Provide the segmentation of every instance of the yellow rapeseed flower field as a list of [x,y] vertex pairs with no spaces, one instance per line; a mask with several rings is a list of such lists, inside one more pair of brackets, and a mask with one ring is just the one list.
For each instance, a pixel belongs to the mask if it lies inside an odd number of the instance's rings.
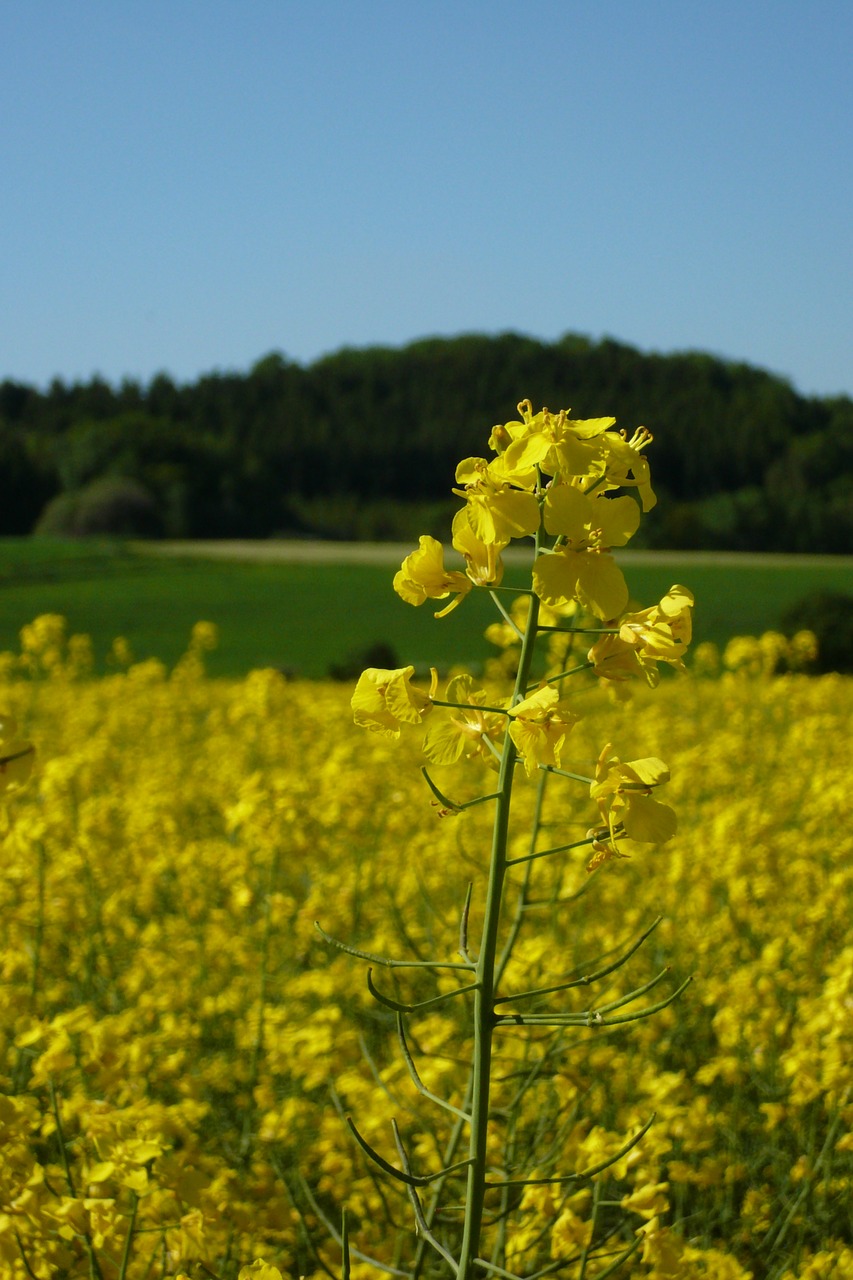
[[[266,1277],[340,1275],[340,1205],[347,1205],[351,1244],[394,1269],[411,1221],[404,1188],[380,1182],[344,1123],[351,1114],[365,1139],[394,1162],[393,1118],[421,1172],[444,1164],[455,1115],[429,1108],[407,1073],[392,1013],[370,998],[364,961],[326,945],[315,926],[363,951],[402,958],[456,953],[466,888],[488,861],[488,805],[443,818],[420,774],[420,742],[366,734],[352,725],[349,686],[288,682],[274,670],[223,683],[204,676],[204,653],[215,637],[202,624],[173,672],[114,647],[115,675],[91,680],[86,642],[67,639],[61,619],[41,618],[24,632],[24,658],[0,658],[0,711],[16,742],[37,747],[32,778],[15,774],[3,799],[0,898],[0,1278]],[[712,679],[689,675],[638,693],[630,711],[602,694],[573,731],[569,767],[588,773],[630,713],[632,751],[673,762],[667,797],[678,812],[679,834],[663,847],[587,871],[588,847],[537,863],[511,963],[515,990],[599,968],[662,916],[661,923],[600,1000],[671,968],[671,986],[695,976],[681,998],[649,1021],[618,1028],[507,1029],[498,1042],[493,1110],[520,1165],[590,1169],[655,1116],[647,1134],[596,1182],[533,1185],[488,1205],[486,1227],[519,1271],[548,1275],[551,1258],[582,1255],[592,1213],[629,1221],[641,1244],[619,1275],[664,1278],[835,1280],[853,1276],[853,866],[846,739],[853,716],[853,681],[839,677],[757,677],[750,667]],[[423,1087],[462,1108],[465,997],[425,1011],[414,1025]],[[447,973],[374,970],[376,985],[402,1003],[429,999],[454,983]],[[589,798],[548,816],[566,844],[589,826]],[[447,791],[464,786],[449,765],[434,772]],[[584,1009],[583,989],[561,994],[561,1007]],[[353,1254],[354,1278],[380,1274]],[[518,1089],[531,1072],[542,1078],[535,1094]],[[509,901],[524,864],[510,868]]]

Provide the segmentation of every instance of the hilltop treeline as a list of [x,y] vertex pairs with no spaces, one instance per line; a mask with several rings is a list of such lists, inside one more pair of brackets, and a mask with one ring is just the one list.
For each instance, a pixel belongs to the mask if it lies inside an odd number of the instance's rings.
[[402,348],[345,349],[304,367],[272,353],[245,374],[215,373],[183,386],[160,374],[145,386],[127,380],[116,388],[99,379],[70,386],[56,380],[46,392],[9,380],[0,384],[0,470],[3,480],[0,533],[107,532],[185,537],[261,537],[304,534],[376,538],[407,538],[428,530],[445,537],[458,500],[450,493],[456,463],[467,454],[484,455],[491,425],[515,418],[517,400],[528,396],[535,406],[570,407],[576,417],[612,414],[629,433],[640,424],[654,431],[653,476],[661,501],[644,526],[646,546],[677,547],[853,553],[853,400],[800,397],[786,381],[750,366],[696,353],[651,356],[609,339],[598,342],[570,334],[553,344],[506,334],[421,340]]

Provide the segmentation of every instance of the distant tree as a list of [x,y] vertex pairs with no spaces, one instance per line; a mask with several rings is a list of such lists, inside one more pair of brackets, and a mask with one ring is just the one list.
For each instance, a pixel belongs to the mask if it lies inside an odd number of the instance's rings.
[[37,405],[40,399],[39,393],[29,386],[9,380],[4,380],[0,385],[0,423],[9,426],[16,426],[26,421],[29,415]]
[[160,536],[163,530],[155,499],[141,484],[127,477],[110,476],[98,478],[77,491],[60,494],[47,505],[34,530],[37,535],[73,537],[130,537],[143,538]]
[[0,482],[2,486],[2,499],[0,503],[0,536],[21,536],[29,533],[45,504],[57,490],[58,485],[49,465],[42,463],[27,446],[24,432],[0,425]]
[[610,337],[597,341],[573,333],[549,343],[514,333],[421,339],[404,347],[345,348],[303,367],[274,351],[260,358],[247,374],[213,372],[183,386],[161,372],[145,387],[126,380],[116,391],[99,378],[71,386],[55,380],[46,394],[10,380],[0,385],[0,425],[19,433],[29,460],[44,477],[57,472],[69,493],[106,474],[136,479],[153,495],[166,531],[176,536],[265,536],[319,522],[327,529],[374,530],[407,528],[405,509],[424,503],[443,513],[459,456],[483,453],[483,427],[513,419],[520,397],[555,409],[569,405],[577,418],[612,414],[629,434],[640,424],[653,430],[655,486],[666,499],[643,526],[647,545],[853,552],[853,401],[801,396],[785,381],[761,370],[701,353],[645,354]]

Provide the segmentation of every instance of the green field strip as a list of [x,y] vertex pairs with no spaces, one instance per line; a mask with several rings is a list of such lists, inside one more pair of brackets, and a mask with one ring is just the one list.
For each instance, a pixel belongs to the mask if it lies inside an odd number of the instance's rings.
[[[445,669],[454,662],[478,667],[495,652],[481,634],[495,615],[487,593],[473,592],[451,616],[436,621],[432,604],[416,609],[399,600],[391,587],[394,565],[252,562],[138,554],[119,544],[53,543],[39,540],[0,540],[0,650],[18,651],[20,627],[42,613],[64,614],[72,631],[91,634],[100,670],[114,636],[125,635],[138,659],[155,656],[172,665],[185,649],[193,623],[204,618],[220,627],[220,648],[208,659],[211,675],[238,676],[257,666],[274,666],[311,679],[326,675],[330,667],[376,643],[389,644],[402,664]],[[658,562],[651,553],[624,560],[631,596],[640,608],[655,602],[674,582],[682,582],[696,594],[695,639],[723,643],[734,634],[756,634],[779,625],[783,610],[816,589],[853,592],[853,559],[744,558],[662,554]],[[525,570],[514,565],[507,570],[506,585],[522,586]]]

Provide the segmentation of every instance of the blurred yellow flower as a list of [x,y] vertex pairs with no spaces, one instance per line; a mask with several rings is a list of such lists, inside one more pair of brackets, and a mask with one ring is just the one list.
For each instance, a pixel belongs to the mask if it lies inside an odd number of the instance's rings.
[[262,1259],[258,1259],[250,1265],[242,1267],[238,1275],[238,1280],[282,1280],[282,1275],[278,1268],[266,1262]]
[[669,1187],[668,1181],[652,1184],[647,1184],[638,1188],[630,1194],[623,1196],[621,1203],[622,1207],[650,1219],[666,1213],[669,1207],[668,1195]]
[[33,746],[18,737],[17,723],[14,717],[0,712],[0,795],[17,790],[26,783],[32,772],[35,752]]
[[612,743],[603,748],[596,766],[595,780],[590,787],[590,797],[596,801],[611,850],[617,851],[617,838],[624,837],[642,843],[662,844],[671,839],[677,831],[677,817],[672,808],[654,799],[651,793],[654,788],[669,780],[669,770],[662,760],[654,757],[623,763],[612,752]]

